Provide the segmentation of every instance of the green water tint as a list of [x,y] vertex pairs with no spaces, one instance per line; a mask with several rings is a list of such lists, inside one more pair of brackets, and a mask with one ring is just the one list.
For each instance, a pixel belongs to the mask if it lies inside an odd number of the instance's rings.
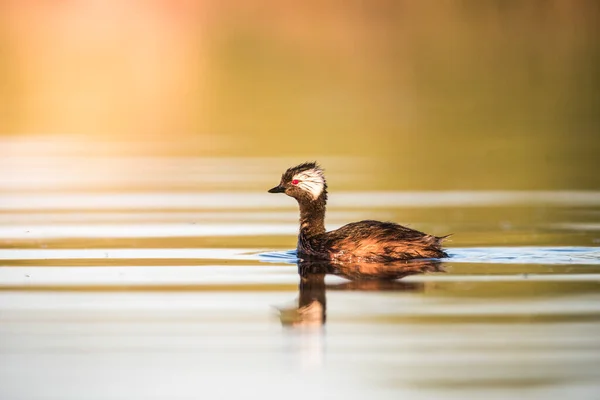
[[[10,2],[0,6],[0,103],[4,104],[0,127],[0,399],[286,398],[413,399],[600,398],[600,360],[600,209],[597,5],[594,1],[502,2],[348,2],[323,6],[258,1],[231,7],[225,3],[178,2],[176,6],[141,2],[115,7]],[[329,229],[362,219],[391,220],[436,235],[454,234],[447,243],[451,257],[426,272],[394,280],[346,280],[340,266],[320,267],[302,278],[294,254],[298,211],[292,200],[267,195],[285,168],[315,159],[325,166],[330,194],[326,224]]]

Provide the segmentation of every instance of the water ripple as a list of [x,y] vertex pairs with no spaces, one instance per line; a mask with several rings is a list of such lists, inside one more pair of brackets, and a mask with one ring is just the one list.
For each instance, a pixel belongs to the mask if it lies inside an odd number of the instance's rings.
[[[454,248],[448,249],[449,258],[443,259],[443,261],[455,263],[482,263],[505,264],[575,264],[596,265],[600,265],[600,247],[477,247],[475,248]],[[292,251],[270,252],[260,254],[260,260],[267,262],[278,262],[297,263],[296,251]]]
[[[153,248],[125,249],[112,248],[108,249],[0,249],[0,260],[30,260],[105,259],[207,259],[238,260],[257,260],[274,263],[297,263],[296,250],[289,250],[265,252],[261,249],[244,249],[192,248],[170,249]],[[453,263],[527,264],[567,264],[600,265],[600,247],[476,247],[472,248],[451,248],[447,250],[449,257],[441,261]]]

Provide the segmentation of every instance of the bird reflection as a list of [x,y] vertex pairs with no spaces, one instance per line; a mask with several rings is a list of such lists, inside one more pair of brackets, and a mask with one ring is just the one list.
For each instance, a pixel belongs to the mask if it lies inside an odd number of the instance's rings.
[[[423,283],[415,282],[404,282],[399,279],[412,275],[421,274],[429,272],[445,272],[439,260],[422,260],[397,261],[385,263],[334,263],[323,261],[298,260],[298,272],[300,276],[298,306],[279,310],[281,322],[284,326],[320,326],[326,323],[326,290],[387,291],[419,291],[424,289]],[[325,278],[328,274],[340,276],[350,280],[341,284],[325,284]]]

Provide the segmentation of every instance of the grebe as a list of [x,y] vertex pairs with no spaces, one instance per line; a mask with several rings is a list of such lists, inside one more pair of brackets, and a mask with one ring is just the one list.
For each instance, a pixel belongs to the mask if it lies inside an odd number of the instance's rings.
[[322,168],[315,162],[307,162],[291,168],[283,174],[279,185],[269,190],[268,193],[284,193],[298,201],[300,212],[300,229],[297,246],[298,257],[306,259],[327,260],[338,262],[387,262],[397,260],[409,260],[423,258],[442,258],[447,256],[442,247],[443,237],[433,236],[395,223],[366,220],[348,224],[336,230],[327,232],[324,225],[327,197],[327,185]]

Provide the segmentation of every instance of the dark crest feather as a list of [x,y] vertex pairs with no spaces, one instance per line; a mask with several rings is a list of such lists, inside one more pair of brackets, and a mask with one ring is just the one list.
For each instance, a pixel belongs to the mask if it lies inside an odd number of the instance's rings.
[[293,176],[299,173],[307,170],[314,169],[324,171],[316,161],[312,162],[305,162],[294,167],[288,169],[282,176],[282,181],[286,182],[287,181],[291,180]]

